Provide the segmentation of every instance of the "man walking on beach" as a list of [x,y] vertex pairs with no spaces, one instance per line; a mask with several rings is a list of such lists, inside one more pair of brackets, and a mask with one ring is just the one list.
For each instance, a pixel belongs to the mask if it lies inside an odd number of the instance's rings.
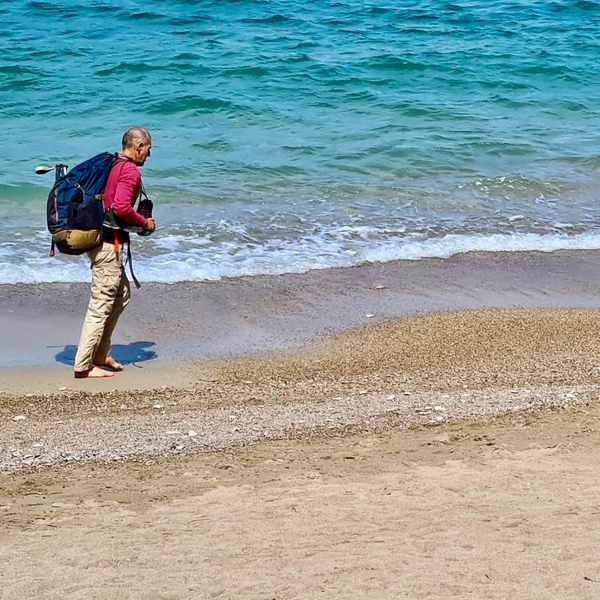
[[[109,377],[124,367],[110,355],[111,337],[118,318],[130,301],[130,286],[124,270],[121,248],[123,243],[129,243],[129,233],[123,230],[104,227],[102,244],[88,253],[91,260],[92,279],[90,300],[83,324],[74,366],[75,378],[100,377]],[[151,232],[157,227],[153,218],[146,218],[134,209],[134,205],[141,192],[141,175],[139,169],[150,155],[151,147],[151,137],[148,131],[139,127],[131,127],[124,134],[122,140],[122,151],[111,169],[104,192],[104,209],[111,208],[115,216],[125,225],[137,226]]]

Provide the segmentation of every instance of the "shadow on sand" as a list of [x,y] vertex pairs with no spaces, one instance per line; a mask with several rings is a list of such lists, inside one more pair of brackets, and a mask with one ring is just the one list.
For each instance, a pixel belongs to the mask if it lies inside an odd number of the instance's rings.
[[[136,363],[152,360],[157,358],[157,353],[151,349],[155,344],[155,342],[145,341],[140,341],[127,344],[113,344],[111,348],[111,355],[114,359],[123,364],[132,364],[139,367]],[[55,355],[55,361],[66,365],[73,366],[75,357],[77,350],[77,346],[73,345],[68,345]]]

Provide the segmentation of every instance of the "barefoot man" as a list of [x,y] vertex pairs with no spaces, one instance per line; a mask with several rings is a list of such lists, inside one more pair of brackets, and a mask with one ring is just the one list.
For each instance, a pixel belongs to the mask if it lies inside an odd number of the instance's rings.
[[[109,377],[124,367],[110,355],[112,333],[120,315],[130,301],[130,287],[124,269],[121,245],[129,241],[127,231],[104,227],[102,245],[89,252],[92,273],[91,296],[83,324],[74,366],[75,378],[100,377]],[[151,137],[147,130],[139,127],[131,127],[124,133],[122,140],[122,151],[110,172],[104,192],[104,208],[111,208],[114,214],[123,224],[140,227],[148,231],[154,231],[157,226],[153,218],[146,218],[133,208],[141,190],[141,175],[139,169],[150,155],[151,147]]]

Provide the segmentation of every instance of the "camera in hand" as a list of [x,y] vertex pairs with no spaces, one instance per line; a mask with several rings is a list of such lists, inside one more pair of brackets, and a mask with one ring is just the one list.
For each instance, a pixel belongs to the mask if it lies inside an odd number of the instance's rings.
[[[137,212],[147,219],[152,218],[153,207],[153,203],[144,193],[144,197],[140,200],[138,205]],[[142,236],[147,236],[153,232],[149,230],[141,230],[138,234]]]

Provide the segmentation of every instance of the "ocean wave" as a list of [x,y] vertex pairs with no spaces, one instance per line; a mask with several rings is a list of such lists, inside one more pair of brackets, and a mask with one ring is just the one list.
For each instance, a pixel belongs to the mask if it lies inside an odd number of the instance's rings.
[[209,22],[213,20],[209,15],[201,13],[196,13],[190,16],[173,16],[169,17],[169,24],[175,26],[188,26],[195,27],[201,22]]
[[146,107],[146,111],[151,114],[166,115],[172,115],[189,112],[200,113],[225,112],[235,113],[247,111],[249,107],[244,106],[218,97],[208,97],[184,95],[175,98],[156,101],[150,104]]
[[163,20],[166,19],[166,14],[157,12],[149,11],[135,11],[131,12],[127,11],[126,15],[128,19],[147,21]]
[[248,17],[241,19],[241,22],[251,24],[279,24],[283,23],[288,24],[295,23],[296,19],[290,17],[282,14],[276,14],[263,17]]
[[269,69],[262,66],[252,65],[244,65],[240,66],[234,66],[221,69],[221,74],[231,77],[231,76],[244,77],[260,78],[268,76],[271,72]]
[[[185,236],[169,236],[156,243],[163,251],[162,255],[151,257],[136,255],[135,262],[136,273],[140,280],[171,283],[182,281],[218,280],[224,278],[269,274],[300,273],[318,269],[355,266],[367,262],[388,262],[394,260],[415,260],[427,258],[445,258],[468,252],[550,252],[560,250],[600,250],[600,233],[542,235],[538,234],[495,234],[486,236],[454,234],[428,239],[410,239],[381,241],[374,244],[370,242],[371,232],[368,227],[361,232],[349,228],[344,235],[364,240],[365,245],[349,249],[340,243],[340,236],[330,239],[305,238],[301,241],[272,240],[267,245],[242,245],[226,242],[216,249],[209,239],[198,239],[192,248]],[[86,259],[69,257],[50,258],[30,257],[11,264],[2,259],[10,255],[11,248],[4,248],[4,252],[0,252],[0,284],[89,281],[89,267]]]
[[63,3],[55,2],[49,2],[41,0],[30,0],[27,4],[28,9],[33,12],[37,12],[62,16],[66,17],[75,15],[77,11],[76,8],[67,6]]
[[0,75],[13,76],[18,76],[27,75],[38,76],[42,73],[37,69],[32,68],[20,65],[0,65]]
[[17,80],[9,81],[11,82],[0,83],[0,90],[10,92],[17,92],[21,91],[38,89],[42,87],[38,78],[34,78]]
[[170,62],[167,64],[155,64],[144,62],[138,62],[124,63],[122,62],[117,64],[97,69],[96,75],[104,77],[112,77],[118,75],[125,75],[129,74],[136,75],[142,75],[157,72],[170,72],[178,74],[191,73],[198,75],[211,73],[213,70],[202,65],[198,64],[175,62]]
[[411,60],[389,55],[377,55],[369,58],[360,64],[370,70],[392,71],[396,72],[407,71],[423,71],[432,68],[432,64],[428,62]]

